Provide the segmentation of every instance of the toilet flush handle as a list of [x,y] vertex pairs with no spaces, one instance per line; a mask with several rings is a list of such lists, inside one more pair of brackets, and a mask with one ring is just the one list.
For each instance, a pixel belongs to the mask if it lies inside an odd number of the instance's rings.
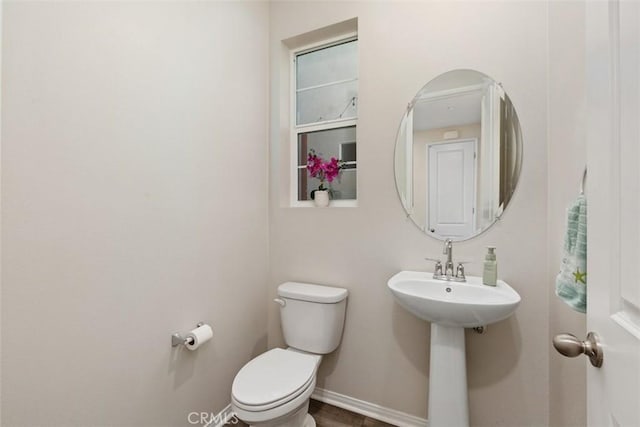
[[282,299],[278,298],[275,298],[274,301],[275,302],[281,306],[284,307],[286,306],[286,302]]

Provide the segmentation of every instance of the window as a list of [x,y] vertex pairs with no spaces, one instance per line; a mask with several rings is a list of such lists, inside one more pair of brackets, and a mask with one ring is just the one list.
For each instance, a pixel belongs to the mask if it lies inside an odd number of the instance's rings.
[[292,52],[292,109],[295,113],[292,119],[292,202],[294,206],[304,206],[306,201],[311,200],[311,192],[319,187],[321,181],[308,175],[306,166],[308,155],[312,151],[327,161],[333,156],[344,163],[339,175],[332,183],[325,182],[334,201],[357,199],[357,180],[356,133],[358,86],[357,38],[353,35],[329,43],[325,43]]

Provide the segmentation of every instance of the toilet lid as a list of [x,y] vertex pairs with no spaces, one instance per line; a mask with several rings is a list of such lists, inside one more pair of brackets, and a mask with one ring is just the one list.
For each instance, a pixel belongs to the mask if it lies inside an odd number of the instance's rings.
[[292,395],[296,395],[299,390],[306,387],[312,380],[315,374],[318,360],[318,356],[275,348],[253,359],[242,368],[235,377],[232,387],[232,394],[236,401],[248,406],[261,406],[284,400]]

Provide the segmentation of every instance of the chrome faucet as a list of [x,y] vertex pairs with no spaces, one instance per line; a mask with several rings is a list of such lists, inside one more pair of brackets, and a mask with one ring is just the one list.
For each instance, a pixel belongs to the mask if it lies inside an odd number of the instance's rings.
[[444,245],[443,254],[447,255],[447,259],[445,263],[444,269],[446,277],[452,277],[454,274],[454,266],[452,261],[452,257],[453,243],[451,239],[445,239]]
[[466,282],[465,274],[463,264],[459,263],[454,273],[454,264],[452,259],[453,245],[452,239],[445,239],[443,252],[447,257],[444,267],[439,260],[435,260],[436,262],[433,278],[437,280],[441,280],[461,282]]

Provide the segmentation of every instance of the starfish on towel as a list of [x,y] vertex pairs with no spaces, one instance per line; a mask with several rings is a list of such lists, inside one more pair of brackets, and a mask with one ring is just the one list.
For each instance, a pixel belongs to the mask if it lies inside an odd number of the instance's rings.
[[586,284],[586,277],[587,273],[585,272],[580,272],[579,268],[575,269],[577,270],[573,274],[575,282],[575,283],[582,282],[580,283]]

